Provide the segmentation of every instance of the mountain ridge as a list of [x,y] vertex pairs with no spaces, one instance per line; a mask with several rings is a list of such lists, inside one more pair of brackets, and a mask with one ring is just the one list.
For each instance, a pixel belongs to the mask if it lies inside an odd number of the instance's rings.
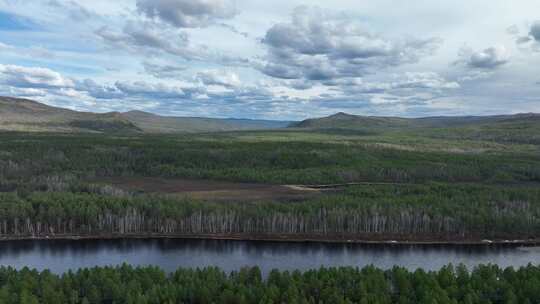
[[102,113],[84,112],[51,106],[29,99],[6,97],[0,97],[0,130],[9,131],[74,132],[107,133],[113,132],[136,133],[189,133],[246,130],[274,129],[287,127],[290,123],[289,121],[258,120],[229,118],[222,119],[216,118],[164,116],[138,110],[132,110],[125,112],[112,112]]
[[112,112],[102,113],[84,112],[51,106],[33,100],[27,99],[0,96],[0,131],[74,132],[107,133],[192,133],[247,130],[267,130],[288,128],[313,130],[322,129],[379,130],[417,129],[424,128],[449,128],[475,126],[490,126],[494,124],[516,128],[533,126],[537,129],[540,125],[540,113],[523,113],[502,115],[480,116],[438,116],[414,118],[409,118],[386,116],[365,116],[339,112],[325,117],[311,118],[300,121],[286,121],[233,118],[217,118],[164,116],[138,110],[132,110],[124,112]]
[[382,128],[386,129],[409,128],[416,128],[459,127],[464,127],[470,125],[496,123],[502,123],[516,121],[532,121],[540,123],[540,114],[534,113],[524,113],[500,115],[478,116],[471,115],[465,116],[437,116],[413,118],[407,118],[391,116],[369,116],[355,115],[342,112],[323,117],[307,119],[290,125],[291,128],[310,129],[373,129]]

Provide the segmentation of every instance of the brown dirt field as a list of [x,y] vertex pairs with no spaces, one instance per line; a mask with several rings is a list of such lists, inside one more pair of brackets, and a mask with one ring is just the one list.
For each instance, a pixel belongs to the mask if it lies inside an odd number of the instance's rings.
[[114,178],[104,178],[92,181],[101,184],[107,184],[123,190],[131,192],[154,193],[168,194],[182,197],[186,197],[203,200],[222,201],[247,201],[276,200],[300,200],[319,195],[325,190],[311,188],[302,186],[284,185],[257,184],[253,183],[241,183],[218,181],[204,180],[172,179],[148,177],[118,177]]

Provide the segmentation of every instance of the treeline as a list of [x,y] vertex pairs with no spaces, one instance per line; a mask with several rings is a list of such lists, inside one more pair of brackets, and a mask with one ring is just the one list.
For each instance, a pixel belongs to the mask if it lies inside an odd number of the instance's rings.
[[[288,184],[319,184],[368,181],[378,182],[419,183],[429,181],[454,182],[540,182],[540,158],[537,154],[503,153],[495,154],[483,153],[471,154],[399,149],[345,139],[333,140],[327,139],[321,143],[303,141],[300,135],[290,140],[258,140],[245,141],[241,136],[213,135],[117,137],[101,135],[32,135],[15,133],[11,134],[0,134],[0,191],[72,191],[79,188],[79,183],[89,179],[102,177],[133,176],[176,177]],[[419,137],[418,142],[425,141]]]
[[258,268],[246,268],[227,274],[217,268],[193,269],[181,269],[169,274],[155,267],[136,268],[126,265],[122,266],[84,269],[57,275],[47,271],[40,272],[26,268],[19,270],[4,267],[0,268],[0,304],[25,304],[42,303],[47,304],[70,303],[76,304],[127,303],[145,304],[150,303],[222,303],[227,304],[314,303],[427,304],[471,304],[475,303],[488,304],[525,304],[540,303],[540,267],[531,265],[517,269],[511,268],[502,269],[493,265],[481,265],[469,271],[463,266],[454,267],[450,265],[437,271],[427,272],[420,269],[412,272],[398,266],[386,271],[369,266],[362,269],[349,267],[337,268],[324,268],[302,272],[271,271],[265,279]]
[[430,184],[411,186],[400,185],[354,186],[341,193],[298,202],[201,202],[188,199],[156,196],[115,196],[86,193],[57,193],[37,192],[22,196],[15,193],[0,194],[0,236],[8,237],[21,236],[86,235],[119,234],[212,235],[233,235],[277,237],[284,236],[334,238],[366,238],[375,237],[405,239],[438,238],[449,239],[510,238],[519,239],[536,238],[540,233],[540,189],[533,187],[512,187]]

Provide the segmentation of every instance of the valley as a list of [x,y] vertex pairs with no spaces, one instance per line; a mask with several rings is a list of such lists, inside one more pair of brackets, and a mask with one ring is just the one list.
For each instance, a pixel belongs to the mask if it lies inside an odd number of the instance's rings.
[[[316,120],[309,123],[309,127],[299,124],[280,129],[166,134],[147,134],[143,132],[23,132],[13,131],[0,133],[0,236],[6,239],[36,238],[167,237],[251,239],[265,240],[442,243],[514,242],[535,244],[540,234],[540,147],[533,136],[540,124],[535,114],[477,118],[425,118],[420,124],[396,129],[360,116],[338,114],[319,125]],[[370,124],[360,128],[354,121]]]

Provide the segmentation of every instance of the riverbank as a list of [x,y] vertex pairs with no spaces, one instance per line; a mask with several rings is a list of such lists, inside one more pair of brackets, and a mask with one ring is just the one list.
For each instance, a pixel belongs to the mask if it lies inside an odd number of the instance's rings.
[[269,235],[261,234],[257,235],[247,234],[163,234],[150,233],[146,234],[107,234],[85,235],[62,234],[34,236],[30,235],[20,236],[0,236],[0,242],[5,241],[30,240],[96,240],[127,239],[186,239],[219,240],[270,242],[318,243],[330,243],[345,244],[350,243],[354,244],[409,245],[481,245],[483,246],[490,245],[529,246],[540,246],[540,238],[529,238],[525,239],[507,238],[462,238],[418,236],[408,239],[401,236],[374,236],[318,235]]

